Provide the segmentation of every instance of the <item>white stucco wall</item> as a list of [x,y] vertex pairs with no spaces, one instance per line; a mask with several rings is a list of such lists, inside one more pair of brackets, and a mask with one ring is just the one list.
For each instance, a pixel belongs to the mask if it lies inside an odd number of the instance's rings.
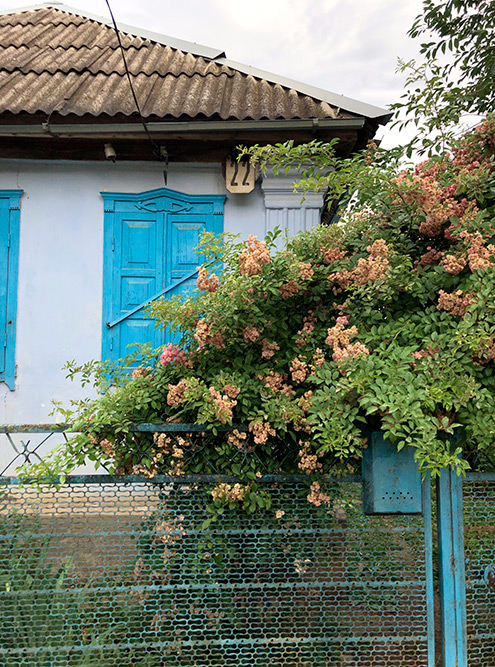
[[[66,361],[74,359],[79,362],[100,358],[101,349],[103,239],[103,204],[99,191],[138,193],[164,186],[163,165],[152,163],[100,163],[8,161],[0,161],[0,189],[22,188],[21,209],[16,354],[17,374],[15,391],[10,391],[4,383],[0,383],[0,423],[35,423],[53,421],[49,415],[52,399],[66,401],[89,393],[66,380],[62,368]],[[265,228],[265,210],[260,186],[248,195],[232,195],[226,191],[220,165],[170,164],[167,187],[190,194],[226,194],[224,228],[226,232],[239,233],[245,238],[251,231],[262,238]]]

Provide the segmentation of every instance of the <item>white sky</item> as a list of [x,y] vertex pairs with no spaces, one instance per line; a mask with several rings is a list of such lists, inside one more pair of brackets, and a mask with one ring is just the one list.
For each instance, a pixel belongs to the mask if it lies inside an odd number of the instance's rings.
[[[115,0],[109,0],[117,21],[224,50],[228,58],[383,107],[397,100],[401,93],[404,76],[395,73],[398,56],[407,60],[417,55],[419,44],[407,37],[406,33],[421,10],[421,0],[230,0]],[[109,16],[105,0],[67,0],[67,5],[102,16]],[[29,6],[29,0],[0,0],[0,10]],[[394,145],[397,135],[381,129],[378,138],[385,135],[384,145]]]

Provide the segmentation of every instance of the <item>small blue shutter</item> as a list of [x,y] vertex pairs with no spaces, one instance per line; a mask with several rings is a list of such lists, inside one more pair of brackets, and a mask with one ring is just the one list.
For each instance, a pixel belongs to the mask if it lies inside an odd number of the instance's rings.
[[0,300],[0,331],[1,337],[0,360],[0,373],[5,373],[7,334],[6,326],[7,322],[7,290],[9,282],[8,269],[9,261],[9,210],[5,205],[5,199],[0,199]]
[[174,284],[183,281],[172,293],[182,293],[192,290],[196,285],[196,275],[184,280],[189,275],[194,272],[198,264],[198,257],[193,249],[198,246],[201,233],[205,230],[213,230],[214,215],[170,215],[167,231],[167,284]]
[[200,233],[204,230],[219,233],[223,231],[223,196],[190,196],[163,188],[137,195],[110,193],[102,193],[105,205],[105,230],[102,358],[114,361],[129,354],[133,344],[150,342],[155,349],[169,340],[168,333],[154,328],[154,321],[145,316],[144,310],[150,301],[162,295],[168,295],[193,289],[196,281],[195,272],[198,260],[192,249],[198,245]]
[[18,256],[19,245],[20,199],[22,190],[0,190],[0,381],[4,381],[12,391],[15,387],[15,349],[16,327],[17,298]]

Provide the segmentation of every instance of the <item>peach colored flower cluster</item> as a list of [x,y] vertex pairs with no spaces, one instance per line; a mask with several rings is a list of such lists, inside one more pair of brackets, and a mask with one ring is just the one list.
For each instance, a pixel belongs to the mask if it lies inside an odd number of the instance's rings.
[[263,381],[266,387],[274,391],[279,391],[282,386],[284,382],[284,376],[280,373],[272,370],[271,369],[267,375],[258,374],[257,378]]
[[275,430],[271,428],[270,422],[254,421],[249,424],[249,431],[253,433],[254,437],[254,442],[257,444],[264,444],[267,442],[269,435],[276,436]]
[[150,467],[149,465],[145,466],[141,464],[137,464],[132,466],[132,475],[141,475],[148,479],[152,479],[159,472],[154,466]]
[[353,284],[362,285],[375,282],[385,277],[390,264],[389,259],[389,249],[384,239],[379,239],[366,248],[370,255],[368,258],[361,258],[354,269],[350,270],[345,269],[341,271],[329,275],[329,279],[338,283],[342,288]]
[[194,337],[198,343],[199,346],[202,347],[210,342],[210,329],[209,325],[206,320],[202,317],[197,323],[194,335]]
[[465,268],[467,263],[467,259],[463,255],[459,255],[447,254],[442,259],[440,263],[444,268],[447,272],[453,275],[457,275]]
[[473,202],[469,202],[467,199],[463,198],[457,205],[458,210],[456,212],[458,220],[457,222],[452,222],[444,233],[445,238],[453,242],[457,242],[459,240],[459,236],[454,234],[455,230],[463,227],[475,221],[479,213],[479,209]]
[[309,369],[307,364],[302,358],[299,354],[291,363],[290,367],[292,380],[295,382],[304,382],[308,374]]
[[438,207],[431,212],[428,218],[419,225],[419,231],[429,237],[432,237],[441,234],[442,230],[442,223],[450,217],[453,213],[453,209]]
[[321,367],[322,367],[325,361],[325,357],[323,352],[320,348],[316,348],[312,361],[312,365],[314,368]]
[[239,256],[240,268],[241,275],[246,276],[250,276],[257,275],[261,273],[264,265],[270,263],[271,259],[269,252],[264,241],[259,241],[255,235],[250,234],[247,243],[247,248],[242,251]]
[[182,378],[177,385],[169,384],[168,387],[167,400],[167,404],[171,407],[175,407],[182,404],[184,401],[186,392],[189,387],[188,379]]
[[440,166],[441,166],[439,162],[433,162],[428,159],[423,161],[416,164],[413,171],[414,175],[419,176],[436,178],[440,172]]
[[321,491],[320,483],[316,482],[311,483],[310,492],[307,496],[307,500],[312,504],[318,507],[325,503],[329,503],[330,499],[329,495],[326,494]]
[[247,443],[247,438],[248,436],[246,432],[242,432],[235,428],[233,431],[227,434],[227,442],[242,451],[249,449],[246,447]]
[[311,406],[311,401],[313,394],[313,390],[309,390],[303,394],[299,399],[298,402],[301,409],[304,413],[308,412]]
[[227,483],[221,483],[212,489],[211,494],[213,500],[218,499],[229,502],[241,502],[249,491],[251,486],[247,485],[242,485],[238,483],[231,485]]
[[272,370],[271,369],[267,375],[258,375],[257,377],[264,382],[265,387],[269,388],[274,392],[279,392],[284,394],[290,398],[294,393],[292,386],[285,382],[287,378],[280,373]]
[[151,367],[138,366],[137,368],[133,370],[131,375],[133,379],[134,378],[145,377],[149,375],[151,371]]
[[261,356],[264,358],[269,359],[273,357],[276,351],[280,349],[279,345],[275,342],[271,342],[266,339],[262,339],[262,352]]
[[347,254],[347,250],[341,250],[338,248],[325,248],[322,246],[320,246],[320,252],[322,253],[324,260],[326,264],[330,264],[342,260]]
[[495,257],[495,246],[491,244],[485,247],[486,241],[479,232],[471,233],[464,231],[459,235],[468,246],[467,251],[469,268],[473,273],[480,269],[485,269],[493,266],[493,260]]
[[306,336],[310,335],[314,330],[316,322],[317,321],[312,310],[308,311],[308,315],[303,318],[303,327],[297,332],[299,337],[295,342],[299,347],[303,347],[306,343]]
[[345,348],[336,348],[333,353],[332,358],[337,364],[349,356],[354,357],[361,355],[369,355],[369,349],[363,344],[359,342],[350,345]]
[[318,459],[318,455],[311,451],[311,447],[309,442],[305,442],[299,441],[300,448],[298,455],[300,459],[298,463],[298,468],[306,474],[310,475],[316,472],[322,472],[322,466]]
[[489,169],[493,169],[493,165],[490,160],[491,151],[483,152],[485,147],[493,147],[495,143],[494,125],[488,120],[475,128],[475,137],[466,137],[462,140],[461,144],[452,151],[453,155],[453,164],[457,167],[463,167],[467,169],[478,169],[481,163]]
[[184,469],[184,449],[192,444],[189,441],[179,436],[174,440],[163,433],[154,433],[154,442],[155,446],[158,450],[153,457],[153,461],[157,466],[161,464],[163,456],[172,456],[169,462],[169,466],[168,474],[176,476],[181,476],[185,474]]
[[287,299],[298,294],[299,290],[298,284],[294,280],[290,280],[286,283],[282,284],[279,288],[279,294],[282,299]]
[[213,293],[217,291],[219,286],[219,280],[217,276],[213,273],[208,277],[206,267],[202,266],[197,268],[198,276],[196,283],[197,288],[203,291],[207,291]]
[[220,332],[211,333],[210,326],[203,317],[198,321],[194,335],[194,337],[198,343],[200,349],[210,342],[216,349],[221,350],[225,348],[225,340],[223,334]]
[[237,401],[231,398],[225,394],[223,395],[213,387],[210,387],[208,391],[213,402],[216,407],[216,415],[220,422],[224,424],[231,421],[233,416],[233,408],[237,405]]
[[314,275],[314,271],[311,266],[311,263],[307,263],[301,262],[299,264],[299,277],[303,280],[310,280],[312,279]]
[[446,196],[436,178],[427,171],[422,171],[421,174],[412,174],[408,172],[402,172],[394,182],[401,187],[401,195],[403,200],[410,203],[416,203],[426,215],[426,220],[419,225],[419,232],[431,237],[442,233],[442,224],[458,212],[458,204],[452,197]]
[[172,440],[167,434],[163,433],[156,432],[153,436],[153,441],[156,447],[164,451],[165,454],[169,454],[171,450]]
[[240,388],[230,384],[228,384],[223,387],[224,394],[225,393],[229,398],[236,399],[240,392]]
[[260,337],[263,329],[260,330],[255,327],[245,327],[242,333],[245,342],[256,342]]
[[225,349],[226,345],[225,344],[225,339],[222,333],[217,331],[212,336],[211,334],[211,338],[210,342],[216,349],[220,350]]
[[107,456],[112,457],[115,455],[115,452],[113,444],[107,439],[104,439],[99,443],[100,447]]
[[424,267],[438,262],[442,257],[442,252],[428,246],[427,248],[427,252],[422,255],[419,260],[415,264],[415,266]]
[[495,362],[495,342],[493,339],[489,339],[481,343],[475,355],[475,363],[482,365],[486,364],[490,362]]
[[336,325],[328,330],[328,334],[325,343],[334,350],[331,358],[337,363],[350,356],[355,357],[359,355],[369,355],[369,349],[363,344],[358,342],[353,344],[349,341],[359,332],[356,327],[352,326],[348,329],[344,329],[348,323],[347,316],[339,316],[336,321]]
[[426,348],[412,353],[410,354],[417,360],[421,359],[435,356],[440,350],[440,346],[433,347],[428,345]]
[[144,466],[140,464],[133,466],[133,473],[143,475],[150,478],[163,471],[163,460],[164,456],[169,455],[172,457],[169,461],[169,468],[165,473],[174,476],[181,476],[185,474],[184,467],[184,450],[190,443],[179,436],[176,442],[172,440],[163,434],[154,433],[154,442],[158,450],[153,453],[151,457],[151,464]]
[[447,293],[443,290],[439,290],[439,298],[437,306],[438,310],[446,310],[450,315],[463,317],[467,309],[474,301],[473,294],[469,293],[465,293],[461,290],[457,290],[452,293]]
[[336,320],[334,327],[328,329],[327,336],[325,342],[330,348],[345,347],[349,345],[352,338],[357,335],[358,331],[356,325],[346,329],[345,328],[348,324],[348,318],[345,316],[339,316]]

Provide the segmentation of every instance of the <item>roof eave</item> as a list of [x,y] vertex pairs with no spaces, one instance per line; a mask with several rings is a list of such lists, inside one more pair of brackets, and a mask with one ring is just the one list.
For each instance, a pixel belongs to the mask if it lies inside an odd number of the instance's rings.
[[160,134],[165,135],[175,133],[187,134],[194,133],[213,134],[226,131],[234,133],[273,131],[304,131],[331,130],[341,131],[348,130],[359,131],[365,124],[365,118],[327,118],[313,119],[269,120],[241,120],[219,121],[210,120],[200,121],[170,121],[166,122],[126,123],[53,123],[0,125],[0,136],[9,137],[69,137],[100,136],[105,137],[154,134]]

